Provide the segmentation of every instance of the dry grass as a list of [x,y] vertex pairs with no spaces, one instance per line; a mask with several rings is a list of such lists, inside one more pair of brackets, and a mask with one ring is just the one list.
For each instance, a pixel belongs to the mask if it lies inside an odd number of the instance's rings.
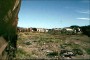
[[[52,52],[60,53],[60,50],[64,48],[64,49],[71,50],[75,48],[80,49],[83,51],[86,51],[84,53],[85,55],[89,55],[90,56],[89,54],[86,54],[90,52],[89,50],[86,50],[84,49],[87,45],[88,49],[90,44],[88,43],[90,42],[89,37],[88,37],[84,35],[53,35],[46,33],[38,33],[26,32],[24,33],[20,33],[18,34],[19,36],[17,44],[18,44],[17,47],[18,45],[18,49],[22,49],[22,51],[26,52],[22,54],[22,52],[18,51],[17,55],[21,55],[22,56],[23,54],[23,58],[28,58],[30,59],[35,58],[37,59],[42,58],[43,59],[56,58],[56,59],[60,56],[56,57],[58,56],[53,56],[51,57],[47,55]],[[25,44],[25,42],[29,42],[32,44],[29,45]],[[74,58],[79,57],[77,55],[76,57],[74,57]],[[82,56],[79,56],[80,57],[78,58],[82,58]],[[88,57],[83,57],[86,58],[90,58]],[[22,58],[20,57],[18,56],[18,58]]]

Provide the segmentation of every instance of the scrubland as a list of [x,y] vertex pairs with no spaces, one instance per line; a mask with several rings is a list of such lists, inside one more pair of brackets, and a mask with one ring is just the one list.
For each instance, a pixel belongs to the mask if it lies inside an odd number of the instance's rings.
[[87,36],[82,34],[74,35],[57,34],[56,35],[47,33],[46,33],[30,32],[22,32],[18,33],[17,49],[16,56],[17,59],[90,59],[90,37]]

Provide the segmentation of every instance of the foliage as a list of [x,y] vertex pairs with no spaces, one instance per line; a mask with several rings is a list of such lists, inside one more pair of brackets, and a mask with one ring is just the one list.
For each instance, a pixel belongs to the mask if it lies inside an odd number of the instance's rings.
[[[85,44],[87,44],[86,46],[82,45],[83,42],[84,42],[83,40],[85,40],[86,41],[87,39],[86,38],[85,39],[82,38],[87,37],[84,35],[81,36],[81,35],[71,35],[71,36],[68,36],[68,35],[52,35],[47,33],[31,33],[29,32],[29,33],[24,35],[24,36],[27,36],[27,37],[25,37],[25,39],[22,40],[18,40],[20,42],[20,44],[17,44],[23,47],[25,46],[25,48],[22,50],[27,51],[26,53],[23,53],[23,52],[19,52],[20,54],[17,55],[20,55],[17,57],[22,58],[23,57],[24,58],[24,57],[27,58],[27,57],[30,57],[30,58],[38,58],[41,57],[41,58],[53,58],[54,57],[54,58],[57,58],[58,57],[58,55],[62,57],[63,55],[66,55],[64,53],[67,53],[69,56],[71,51],[76,58],[77,56],[75,56],[75,53],[76,55],[82,55],[83,54],[83,50],[79,49],[88,46],[88,44],[86,43]],[[31,44],[32,44],[32,47],[29,47],[29,45],[25,45],[25,44],[23,44],[23,42],[25,42],[25,41],[29,42],[30,40]],[[33,51],[32,50],[31,51],[28,50],[28,51],[25,48],[27,48],[27,46],[28,46],[28,49],[30,48],[31,49],[31,48],[35,48],[35,49],[33,49]],[[75,42],[81,41],[80,42],[76,44]],[[89,53],[90,50],[87,50],[87,52]],[[21,35],[21,38],[23,38],[23,35]],[[47,50],[51,50],[48,53]],[[62,53],[61,50],[63,50]],[[28,55],[28,53],[31,53]],[[32,36],[33,38],[31,38]],[[59,51],[59,52],[56,52]],[[79,40],[77,41],[77,40]],[[39,48],[37,49],[37,48]],[[36,38],[37,37],[37,38]],[[88,39],[89,40],[89,39]],[[22,42],[22,43],[21,43]],[[32,43],[33,43],[33,44]],[[35,44],[35,45],[34,45]],[[82,46],[81,45],[82,45]],[[59,50],[60,49],[60,50]],[[59,54],[60,54],[60,55]],[[20,56],[20,57],[19,57]]]
[[57,35],[61,34],[61,31],[60,30],[56,30],[52,29],[48,31],[48,33],[53,35]]
[[23,44],[29,45],[33,44],[29,41],[27,41]]
[[86,26],[82,26],[81,29],[83,33],[84,34],[90,36],[90,25]]
[[46,55],[48,56],[58,56],[58,52],[51,52]]
[[90,48],[85,48],[85,49],[88,55],[89,54],[90,56]]
[[60,55],[62,55],[62,54],[67,52],[67,50],[61,50]]
[[37,31],[37,28],[32,28],[33,31]]
[[72,50],[75,55],[83,55],[83,51],[80,49],[74,49]]
[[21,58],[19,59],[23,58],[22,59],[28,58],[32,55],[26,53],[23,49],[19,48],[18,47],[16,54],[17,58]]
[[69,27],[73,28],[79,28],[79,26],[77,25],[73,25]]

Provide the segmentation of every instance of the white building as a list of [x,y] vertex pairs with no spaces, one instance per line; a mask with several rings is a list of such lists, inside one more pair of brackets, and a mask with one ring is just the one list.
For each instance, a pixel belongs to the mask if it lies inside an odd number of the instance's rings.
[[37,28],[37,31],[40,32],[48,32],[48,29],[42,28]]

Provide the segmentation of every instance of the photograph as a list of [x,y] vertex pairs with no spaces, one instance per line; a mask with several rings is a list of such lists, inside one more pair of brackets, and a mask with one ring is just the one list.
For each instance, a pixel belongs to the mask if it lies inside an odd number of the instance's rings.
[[28,60],[26,59],[31,60],[90,60],[90,0],[0,0],[0,60]]

